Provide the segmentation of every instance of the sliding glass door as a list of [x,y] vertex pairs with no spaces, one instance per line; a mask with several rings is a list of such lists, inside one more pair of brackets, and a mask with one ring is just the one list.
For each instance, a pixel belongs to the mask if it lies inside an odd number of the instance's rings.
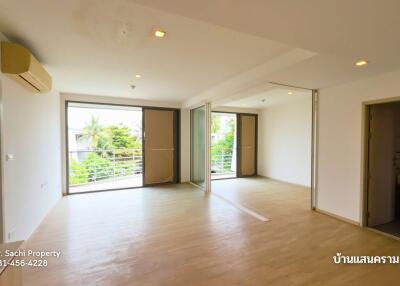
[[236,178],[236,168],[237,158],[236,154],[237,144],[237,116],[235,113],[219,112],[212,112],[211,131],[211,177],[213,180],[217,179]]
[[139,187],[143,186],[142,175],[143,171],[142,156],[142,108],[111,105],[68,102],[66,111],[68,166],[68,193],[83,193],[88,192]]
[[195,109],[192,109],[190,114],[191,118],[191,182],[201,187],[204,187],[205,181],[206,169],[205,171],[206,163],[206,143],[205,145],[206,137],[206,113],[205,106],[202,106]]

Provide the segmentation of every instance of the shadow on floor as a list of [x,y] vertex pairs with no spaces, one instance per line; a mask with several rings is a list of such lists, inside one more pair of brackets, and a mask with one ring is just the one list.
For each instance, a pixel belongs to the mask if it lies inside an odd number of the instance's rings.
[[375,229],[395,236],[400,237],[400,221],[398,220],[392,222],[376,226],[372,227]]

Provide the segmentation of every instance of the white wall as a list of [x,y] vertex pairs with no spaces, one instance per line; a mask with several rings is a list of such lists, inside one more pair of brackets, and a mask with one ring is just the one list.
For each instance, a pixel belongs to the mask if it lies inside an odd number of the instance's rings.
[[[39,224],[48,212],[61,197],[60,128],[59,95],[56,91],[46,94],[34,94],[4,75],[0,73],[1,89],[1,105],[2,109],[1,138],[2,148],[1,152],[3,209],[4,237],[6,241],[25,240]],[[14,154],[15,159],[11,161],[5,161],[5,154]],[[0,33],[1,40],[5,39]]]
[[225,112],[242,113],[248,113],[257,114],[261,111],[259,109],[247,108],[236,107],[232,107],[218,106],[219,107],[215,107],[211,110],[214,112]]
[[312,98],[310,92],[310,97],[285,104],[270,107],[263,109],[259,118],[259,141],[258,174],[274,179],[310,187],[311,183],[311,143],[312,121]]
[[363,102],[399,97],[400,81],[400,70],[390,73],[338,86],[320,90],[318,112],[319,119],[318,134],[317,192],[317,208],[349,219],[357,222],[361,222],[362,166],[361,162],[363,151]]

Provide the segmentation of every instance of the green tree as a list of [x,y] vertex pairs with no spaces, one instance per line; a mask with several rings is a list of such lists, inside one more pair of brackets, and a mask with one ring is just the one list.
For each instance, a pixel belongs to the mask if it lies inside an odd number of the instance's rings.
[[132,135],[132,130],[128,127],[123,125],[119,126],[113,125],[105,127],[100,124],[98,118],[92,117],[89,123],[81,130],[79,140],[84,140],[89,142],[91,147],[97,152],[90,152],[86,158],[80,162],[71,159],[70,172],[70,185],[86,183],[103,180],[113,177],[133,175],[135,171],[136,163],[133,159],[136,155],[141,155],[141,151],[142,143],[140,137]]
[[211,132],[215,134],[216,133],[220,130],[220,120],[219,116],[215,115],[213,115],[212,118],[212,123]]
[[85,124],[87,125],[81,130],[80,135],[78,140],[83,141],[88,141],[92,148],[93,149],[95,150],[101,147],[103,148],[108,145],[110,140],[108,134],[105,129],[99,122],[99,118],[97,117],[92,116],[90,122]]
[[85,166],[84,166],[78,162],[74,159],[70,159],[70,166],[69,183],[70,185],[74,185],[83,184],[88,182],[89,174]]
[[87,172],[88,182],[92,182],[102,180],[109,178],[113,176],[113,168],[112,164],[110,160],[102,157],[99,154],[95,153],[90,153],[87,157],[86,159],[81,162],[81,166],[85,168]]
[[130,128],[125,126],[116,126],[112,125],[107,127],[106,130],[109,135],[109,137],[111,141],[111,146],[116,149],[124,149],[141,148],[141,142],[138,137],[131,134],[132,133]]
[[232,118],[232,120],[227,121],[228,126],[227,127],[228,131],[225,133],[223,138],[214,143],[213,144],[211,153],[212,159],[215,162],[219,162],[219,160],[223,160],[223,169],[226,170],[230,170],[231,166],[231,162],[230,158],[232,158],[233,152],[235,132],[235,122]]
[[114,151],[108,155],[120,157],[127,157],[135,155],[140,155],[141,153],[142,144],[141,139],[137,136],[132,135],[132,132],[130,128],[125,126],[109,126],[106,128],[111,144],[111,149]]

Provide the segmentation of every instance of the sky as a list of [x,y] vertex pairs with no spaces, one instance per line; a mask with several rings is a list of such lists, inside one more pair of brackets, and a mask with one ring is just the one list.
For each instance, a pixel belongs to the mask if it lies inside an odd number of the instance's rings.
[[120,125],[122,124],[129,127],[133,130],[140,132],[141,125],[142,119],[142,114],[141,109],[134,108],[130,109],[125,107],[120,109],[101,108],[97,108],[89,107],[91,108],[81,107],[68,107],[68,128],[74,130],[83,128],[90,121],[92,116],[99,118],[99,123],[105,126],[112,125]]

